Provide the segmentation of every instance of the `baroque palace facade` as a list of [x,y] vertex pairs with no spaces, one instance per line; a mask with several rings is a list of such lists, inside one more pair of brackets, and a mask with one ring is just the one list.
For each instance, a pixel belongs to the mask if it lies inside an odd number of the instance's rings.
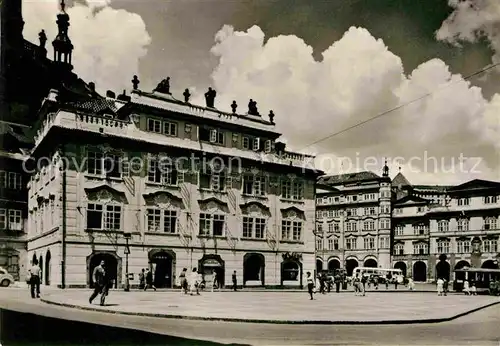
[[[129,96],[121,95],[117,98],[109,92],[109,98],[75,102],[62,102],[56,90],[52,90],[40,109],[40,122],[31,161],[38,164],[32,175],[29,187],[29,258],[50,257],[50,283],[67,287],[93,285],[91,274],[95,266],[103,259],[118,288],[124,283],[126,271],[136,274],[148,266],[152,269],[157,287],[172,287],[178,284],[178,277],[183,268],[197,268],[206,277],[216,271],[220,284],[230,284],[232,272],[236,271],[239,283],[248,286],[303,286],[305,271],[314,271],[314,188],[318,173],[308,165],[313,158],[285,151],[285,144],[276,141],[280,135],[276,132],[272,112],[269,121],[262,118],[253,107],[244,115],[223,113],[213,107],[214,98],[207,92],[207,107],[196,106],[176,99],[169,92],[169,82],[164,79],[152,93],[138,90],[138,80],[134,76],[134,89]],[[138,284],[136,275],[131,285]]]

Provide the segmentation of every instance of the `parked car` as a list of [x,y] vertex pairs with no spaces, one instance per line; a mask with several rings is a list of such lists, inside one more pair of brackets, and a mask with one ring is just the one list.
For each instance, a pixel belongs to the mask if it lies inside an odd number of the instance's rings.
[[0,286],[5,287],[7,287],[15,282],[15,281],[12,275],[7,272],[7,270],[1,267],[0,268]]

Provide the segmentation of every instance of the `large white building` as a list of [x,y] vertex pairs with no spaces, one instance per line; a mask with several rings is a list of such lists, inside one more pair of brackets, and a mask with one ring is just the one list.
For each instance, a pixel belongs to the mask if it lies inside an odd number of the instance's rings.
[[[91,271],[103,259],[118,288],[124,283],[128,253],[128,272],[137,274],[147,266],[153,270],[157,287],[172,287],[178,284],[178,277],[183,268],[199,268],[204,275],[210,275],[215,270],[221,283],[230,284],[233,271],[237,272],[238,284],[248,286],[302,287],[306,271],[314,271],[314,190],[317,173],[309,166],[311,157],[285,151],[285,145],[276,141],[280,135],[276,132],[272,114],[269,121],[256,114],[228,114],[211,107],[199,107],[176,99],[160,84],[155,92],[144,92],[134,88],[130,96],[111,97],[67,103],[54,89],[44,102],[40,111],[40,125],[32,154],[33,162],[39,163],[39,169],[34,171],[29,186],[29,227],[28,244],[29,258],[45,258],[50,284],[68,287],[92,285]],[[136,274],[133,285],[138,283]]]
[[476,179],[456,186],[432,186],[412,185],[400,172],[392,181],[395,200],[393,204],[393,231],[392,258],[393,266],[401,269],[416,281],[433,281],[439,276],[453,279],[453,270],[465,267],[488,268],[498,268],[500,226],[500,182],[480,180]]

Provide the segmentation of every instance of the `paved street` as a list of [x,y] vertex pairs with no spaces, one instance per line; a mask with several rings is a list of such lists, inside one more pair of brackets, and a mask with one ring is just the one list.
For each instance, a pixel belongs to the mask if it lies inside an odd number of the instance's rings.
[[467,296],[457,293],[442,298],[433,293],[369,293],[364,297],[356,296],[352,293],[317,295],[314,301],[309,300],[307,292],[282,293],[272,292],[204,292],[199,296],[186,295],[176,291],[155,292],[151,291],[111,292],[106,301],[107,306],[101,307],[97,298],[91,306],[88,302],[89,290],[66,290],[49,293],[42,298],[47,301],[86,309],[90,307],[100,310],[127,313],[134,313],[161,316],[207,318],[212,319],[287,322],[298,322],[309,321],[362,322],[407,321],[451,318],[486,305],[498,302],[498,298],[487,296]]
[[[394,325],[297,325],[244,323],[175,319],[122,315],[72,309],[42,303],[38,300],[32,300],[26,290],[10,289],[1,289],[0,294],[0,307],[9,309],[37,314],[48,317],[94,323],[102,325],[136,329],[165,335],[223,343],[233,343],[255,345],[403,345],[498,345],[500,341],[500,309],[496,306],[479,311],[452,321],[434,324]],[[180,343],[168,341],[168,344],[186,344],[199,345],[201,342]],[[437,310],[436,306],[426,306],[430,310]],[[141,345],[151,345],[154,343],[144,342]],[[121,342],[113,345],[126,345]],[[362,309],[359,305],[354,309]],[[74,340],[79,340],[76,334]],[[372,297],[365,297],[368,301]]]

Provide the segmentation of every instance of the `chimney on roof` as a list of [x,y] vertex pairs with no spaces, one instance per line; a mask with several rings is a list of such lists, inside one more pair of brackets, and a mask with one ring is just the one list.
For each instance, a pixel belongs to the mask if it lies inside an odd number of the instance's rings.
[[128,102],[131,100],[131,97],[126,95],[126,89],[125,91],[124,89],[122,94],[118,95],[117,100]]
[[107,90],[106,93],[106,97],[109,98],[115,99],[116,97],[115,93],[113,91],[109,90]]
[[90,82],[89,85],[89,89],[93,92],[95,92],[95,84],[94,82]]
[[285,152],[286,144],[281,142],[276,142],[275,145],[275,149],[278,155],[280,155],[284,153]]
[[55,102],[57,102],[58,97],[59,93],[58,90],[54,89],[50,89],[49,93],[47,97],[48,100]]

